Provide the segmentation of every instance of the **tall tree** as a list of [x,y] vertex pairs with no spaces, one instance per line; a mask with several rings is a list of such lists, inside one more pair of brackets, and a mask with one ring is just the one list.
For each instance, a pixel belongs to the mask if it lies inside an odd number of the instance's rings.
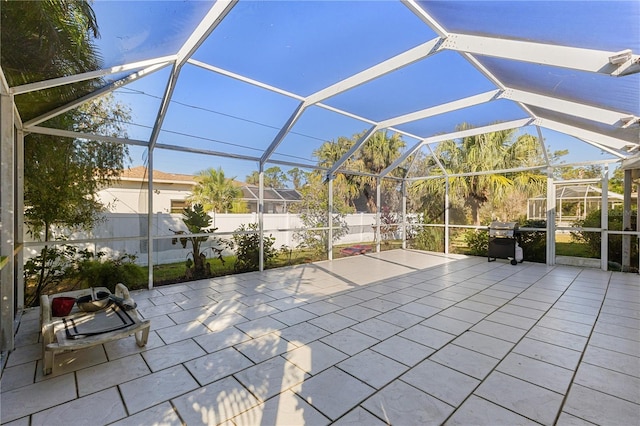
[[225,213],[231,210],[233,203],[241,194],[241,190],[234,183],[234,178],[226,178],[223,170],[220,166],[217,170],[212,168],[201,171],[196,178],[197,183],[188,201],[194,204],[201,204],[205,212],[210,212]]
[[288,179],[285,173],[277,166],[272,167],[268,168],[264,171],[264,181],[265,187],[274,188],[282,188],[286,187]]
[[296,167],[287,171],[287,174],[294,187],[294,189],[298,190],[302,188],[306,180],[307,173],[300,169]]
[[[536,138],[526,135],[514,140],[515,134],[514,129],[466,137],[459,140],[449,140],[441,143],[434,151],[448,175],[484,172],[494,170],[509,169],[526,165],[527,154],[538,151],[539,144]],[[451,193],[462,198],[471,211],[472,222],[476,225],[481,225],[480,208],[491,199],[499,202],[513,190],[538,192],[545,179],[540,173],[525,171],[507,174],[480,174],[449,177]],[[442,194],[445,188],[443,177],[416,182],[412,190],[431,192],[435,194]],[[456,130],[466,130],[472,128],[469,124],[461,124]],[[440,174],[442,170],[435,170],[435,173]]]

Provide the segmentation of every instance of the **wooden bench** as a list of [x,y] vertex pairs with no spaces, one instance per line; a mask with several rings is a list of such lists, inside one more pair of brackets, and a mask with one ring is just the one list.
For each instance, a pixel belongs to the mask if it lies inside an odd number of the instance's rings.
[[[148,338],[150,326],[150,320],[141,320],[135,308],[124,311],[133,322],[131,325],[115,330],[81,337],[71,338],[67,335],[65,322],[90,320],[97,312],[83,312],[75,305],[69,315],[65,317],[52,317],[52,300],[58,297],[69,297],[78,298],[82,296],[91,295],[93,291],[112,293],[106,288],[100,287],[98,288],[73,291],[41,296],[41,305],[40,316],[42,335],[43,369],[44,375],[51,374],[54,366],[54,356],[60,353],[88,348],[134,335],[138,346],[142,347],[146,345]],[[116,285],[115,296],[124,299],[125,305],[135,306],[126,286],[120,283]]]

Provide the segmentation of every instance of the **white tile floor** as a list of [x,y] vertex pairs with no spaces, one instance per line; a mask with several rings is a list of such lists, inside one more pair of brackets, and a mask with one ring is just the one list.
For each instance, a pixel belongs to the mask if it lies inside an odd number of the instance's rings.
[[1,378],[0,423],[14,425],[181,425],[219,424],[230,425],[383,425],[447,425],[582,424],[629,425],[640,422],[640,280],[638,275],[526,263],[513,267],[505,261],[488,263],[484,258],[440,255],[407,250],[380,253],[157,288],[135,293],[141,314],[153,321],[148,347],[139,349],[132,338],[56,357],[54,375],[42,377],[37,310],[26,311],[21,318],[16,350],[10,354]]

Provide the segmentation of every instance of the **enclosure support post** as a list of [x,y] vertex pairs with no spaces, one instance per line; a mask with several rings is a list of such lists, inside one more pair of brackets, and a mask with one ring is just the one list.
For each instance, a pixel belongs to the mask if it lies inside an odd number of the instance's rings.
[[262,161],[259,165],[259,187],[258,216],[259,238],[259,270],[261,273],[264,269],[264,241],[263,237],[264,229],[264,216],[263,218],[264,210],[264,167]]
[[147,225],[147,248],[148,270],[148,288],[153,289],[153,266],[154,262],[153,251],[153,219],[154,221],[153,212],[153,149],[150,145],[148,149],[148,161],[147,174],[148,180]]
[[1,202],[0,231],[0,254],[4,258],[4,267],[0,266],[0,352],[6,352],[14,349],[15,287],[15,258],[14,254],[15,248],[15,198],[16,193],[15,180],[15,142],[14,101],[12,96],[7,93],[6,82],[0,72],[0,123],[0,186]]
[[381,179],[378,177],[376,177],[376,243],[376,252],[380,253],[381,245],[381,216],[380,212],[381,196]]
[[24,262],[24,161],[24,132],[20,129],[16,129],[15,162],[15,234],[14,236],[16,248],[19,248],[15,256],[14,275],[16,294],[16,305],[18,310],[24,308],[25,301]]
[[449,226],[449,202],[450,182],[449,177],[446,177],[445,182],[445,198],[444,203],[445,201],[444,212],[445,229],[444,238],[444,253],[447,254],[449,253],[449,236],[450,238],[449,231],[450,231]]
[[[632,173],[632,169],[624,170],[624,189],[623,193],[624,197],[623,204],[623,216],[622,231],[632,231],[631,226],[631,207]],[[622,235],[622,271],[629,271],[631,263],[631,235]]]
[[402,249],[407,249],[407,239],[406,235],[407,229],[407,196],[406,181],[407,180],[403,179],[401,184],[402,202],[402,232],[401,231],[402,237]]
[[327,242],[328,260],[333,260],[333,185],[334,175],[332,174],[328,176],[328,210],[327,214],[328,224],[328,235]]
[[547,190],[546,233],[546,261],[547,265],[551,266],[555,265],[555,235],[556,203],[556,196],[553,175],[553,168],[549,167],[547,170]]
[[604,164],[602,172],[602,189],[601,212],[601,269],[606,272],[608,268],[608,177],[609,169],[607,164]]

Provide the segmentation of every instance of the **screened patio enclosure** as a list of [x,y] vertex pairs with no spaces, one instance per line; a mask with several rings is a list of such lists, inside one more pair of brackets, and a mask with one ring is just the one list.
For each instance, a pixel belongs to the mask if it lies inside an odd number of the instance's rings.
[[[632,193],[640,178],[640,3],[635,1],[483,2],[405,0],[362,2],[269,2],[237,1],[94,2],[93,6],[101,38],[94,40],[99,66],[75,74],[69,66],[47,76],[0,62],[1,207],[1,279],[2,351],[13,348],[12,320],[24,303],[24,253],[59,240],[28,240],[24,222],[25,146],[43,136],[87,143],[94,141],[127,146],[134,164],[148,166],[148,186],[137,195],[143,200],[138,235],[123,234],[114,227],[114,235],[66,240],[65,244],[137,240],[148,269],[149,288],[153,286],[154,247],[175,235],[158,235],[154,223],[154,168],[169,172],[193,174],[209,167],[222,167],[229,177],[259,173],[258,234],[270,232],[264,225],[265,170],[274,166],[322,172],[328,195],[328,216],[337,202],[334,184],[342,176],[362,176],[378,183],[370,196],[376,207],[376,249],[380,250],[382,201],[395,197],[401,238],[406,248],[407,204],[407,188],[416,182],[443,177],[447,191],[442,201],[442,233],[444,252],[449,250],[451,219],[449,215],[449,182],[458,177],[500,175],[537,170],[547,176],[546,207],[547,264],[554,265],[555,172],[562,167],[597,166],[602,170],[600,206],[607,206],[608,174],[621,167],[624,177],[624,211],[630,224]],[[513,169],[482,168],[451,172],[439,148],[444,142],[513,129],[538,140],[528,162]],[[360,169],[351,158],[381,131],[399,135],[403,143],[398,156],[375,173]],[[108,125],[90,133],[86,106],[106,96],[131,111],[116,135]],[[317,152],[325,142],[357,135],[355,143],[328,165],[317,162]],[[602,268],[607,269],[607,214],[602,222]],[[332,258],[333,221],[327,219],[327,258]],[[615,233],[637,240],[640,232],[627,226]],[[87,118],[71,123],[60,118],[70,113]],[[559,158],[552,153],[566,149],[570,154]],[[17,48],[2,42],[2,50]],[[422,168],[416,158],[427,158]],[[380,182],[391,183],[385,192]]]

